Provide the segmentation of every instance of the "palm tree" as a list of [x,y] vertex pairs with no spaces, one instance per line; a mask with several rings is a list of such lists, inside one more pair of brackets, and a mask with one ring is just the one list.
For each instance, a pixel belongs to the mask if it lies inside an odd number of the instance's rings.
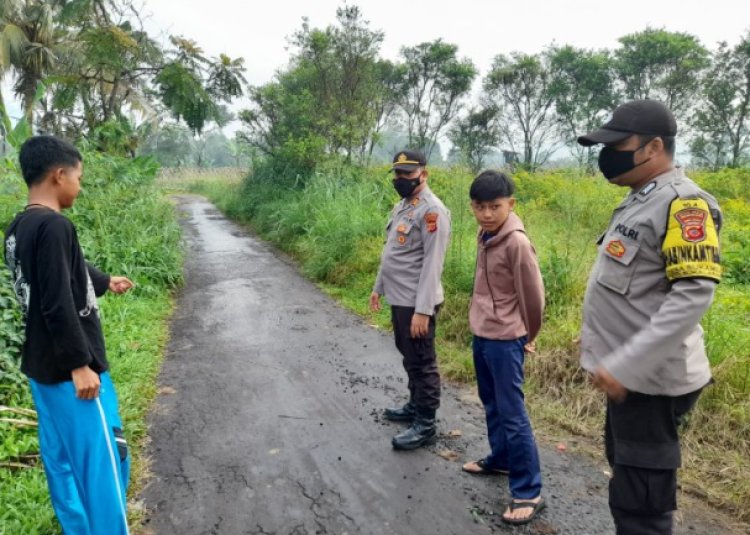
[[243,74],[245,70],[243,58],[233,59],[223,53],[214,62],[211,66],[208,85],[213,95],[224,100],[226,100],[243,95],[243,84],[247,86],[247,81]]
[[22,100],[26,119],[32,127],[36,92],[39,84],[51,70],[56,60],[54,50],[57,43],[54,22],[53,3],[36,0],[4,0],[0,9],[0,76],[8,71],[9,66],[16,74],[14,91]]

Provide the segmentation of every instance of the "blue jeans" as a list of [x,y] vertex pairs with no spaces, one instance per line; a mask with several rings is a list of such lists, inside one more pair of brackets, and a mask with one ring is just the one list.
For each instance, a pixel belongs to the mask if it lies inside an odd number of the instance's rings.
[[524,380],[524,348],[526,337],[513,340],[491,340],[476,336],[473,340],[473,353],[479,393],[480,398],[485,408],[491,454],[485,459],[487,468],[509,470],[509,483],[512,497],[518,499],[531,499],[540,495],[542,486],[538,451],[524,403],[522,387]]

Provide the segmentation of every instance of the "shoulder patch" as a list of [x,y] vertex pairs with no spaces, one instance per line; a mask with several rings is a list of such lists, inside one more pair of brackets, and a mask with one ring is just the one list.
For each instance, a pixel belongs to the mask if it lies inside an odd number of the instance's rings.
[[720,255],[718,234],[707,203],[703,198],[685,199],[678,198],[671,202],[665,238],[662,247],[662,253],[665,260],[667,278],[671,281],[688,278],[707,278],[720,282],[721,274]]
[[438,231],[438,222],[439,214],[435,212],[427,212],[424,217],[427,227],[428,232],[432,233]]

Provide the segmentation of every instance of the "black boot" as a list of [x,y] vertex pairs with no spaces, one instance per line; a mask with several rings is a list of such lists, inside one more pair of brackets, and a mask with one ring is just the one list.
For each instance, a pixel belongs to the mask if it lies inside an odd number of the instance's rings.
[[432,444],[436,442],[436,433],[435,410],[424,409],[418,408],[412,426],[403,432],[393,437],[392,444],[395,449],[408,450],[412,450],[427,445]]
[[416,415],[416,408],[410,401],[402,407],[398,408],[389,408],[385,409],[383,414],[384,418],[391,421],[412,422]]

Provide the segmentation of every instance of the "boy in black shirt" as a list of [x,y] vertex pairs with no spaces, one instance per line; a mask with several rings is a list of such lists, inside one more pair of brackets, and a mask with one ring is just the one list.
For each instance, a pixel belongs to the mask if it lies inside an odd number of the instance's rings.
[[28,376],[38,416],[40,448],[53,506],[65,533],[93,535],[127,534],[126,497],[130,462],[118,412],[117,399],[109,374],[96,298],[109,290],[122,295],[134,285],[125,277],[110,277],[85,262],[73,224],[59,212],[72,206],[79,192],[82,173],[82,156],[71,144],[50,136],[35,136],[26,141],[18,154],[22,172],[29,189],[28,206],[15,217],[5,234],[5,261],[12,273],[14,287],[26,324],[21,369]]

